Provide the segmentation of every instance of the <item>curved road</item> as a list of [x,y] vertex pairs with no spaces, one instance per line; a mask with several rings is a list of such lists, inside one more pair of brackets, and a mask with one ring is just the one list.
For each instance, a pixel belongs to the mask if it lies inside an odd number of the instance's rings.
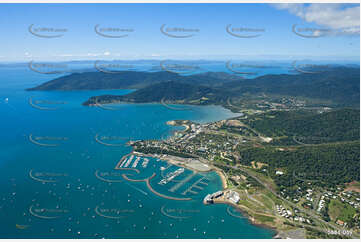
[[[286,203],[293,207],[296,207],[300,211],[308,215],[312,218],[316,220],[321,224],[326,225],[332,228],[337,231],[342,231],[346,229],[344,227],[338,226],[335,225],[325,221],[320,218],[319,217],[319,216],[312,212],[306,210],[300,206],[297,205],[285,199],[278,194],[270,187],[265,183],[263,182],[257,177],[251,174],[245,169],[238,167],[226,165],[223,166],[225,166],[233,169],[240,170],[246,173],[253,178],[262,185],[274,195]],[[357,235],[352,235],[352,238],[358,239],[361,238]],[[321,230],[324,232],[327,232],[325,231]]]

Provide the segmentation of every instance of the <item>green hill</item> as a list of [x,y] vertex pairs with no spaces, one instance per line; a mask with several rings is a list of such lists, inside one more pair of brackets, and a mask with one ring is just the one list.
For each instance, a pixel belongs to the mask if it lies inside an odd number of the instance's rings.
[[221,99],[222,95],[226,95],[226,92],[217,90],[210,87],[194,85],[179,82],[171,81],[169,82],[159,83],[145,87],[129,94],[120,96],[114,95],[104,95],[95,97],[91,97],[89,100],[84,103],[84,105],[91,105],[97,103],[104,104],[118,102],[124,102],[141,103],[154,102],[169,101],[178,103],[182,103],[205,104],[209,104],[214,103],[218,100]]
[[360,111],[357,109],[342,109],[320,114],[308,111],[291,111],[287,112],[283,111],[276,111],[255,115],[246,121],[248,125],[265,135],[272,137],[286,136],[290,142],[294,139],[300,143],[309,144],[325,143],[343,141],[359,140],[360,128]]
[[242,80],[242,78],[237,76],[222,72],[209,72],[186,76],[182,76],[176,73],[164,71],[156,72],[122,71],[114,73],[94,72],[75,73],[57,78],[42,84],[36,87],[27,89],[29,91],[61,90],[65,91],[72,90],[88,90],[111,89],[139,89],[151,85],[164,82],[175,81],[197,85],[218,86],[225,82],[238,80]]
[[[207,103],[224,105],[229,97],[235,98],[240,97],[246,94],[258,94],[263,93],[273,95],[278,95],[316,99],[332,102],[334,106],[340,106],[359,107],[360,93],[360,69],[349,67],[334,67],[318,73],[310,74],[305,73],[297,74],[266,75],[251,79],[244,79],[240,76],[229,74],[222,72],[209,72],[185,76],[170,72],[165,71],[157,72],[148,72],[126,71],[115,73],[92,72],[76,73],[52,80],[33,88],[27,89],[28,91],[41,90],[87,90],[110,89],[138,89],[138,92],[125,98],[120,98],[108,95],[107,102],[112,100],[115,102],[126,99],[133,102],[148,102],[159,101],[160,97],[164,96],[164,89],[168,88],[168,99],[177,102],[183,102],[204,96],[208,98]],[[170,85],[169,82],[188,84],[181,87],[174,84]],[[184,93],[178,94],[181,90]]]
[[[268,170],[269,174],[276,182],[280,189],[284,187],[291,187],[297,184],[298,186],[306,185],[305,181],[311,180],[327,186],[342,184],[353,181],[360,181],[360,141],[354,141],[352,142],[326,144],[311,146],[303,146],[288,150],[281,151],[269,146],[263,149],[257,148],[249,148],[240,150],[240,159],[242,164],[250,165],[251,161],[258,161],[269,165]],[[275,169],[282,169],[285,175],[279,176],[275,174]]]

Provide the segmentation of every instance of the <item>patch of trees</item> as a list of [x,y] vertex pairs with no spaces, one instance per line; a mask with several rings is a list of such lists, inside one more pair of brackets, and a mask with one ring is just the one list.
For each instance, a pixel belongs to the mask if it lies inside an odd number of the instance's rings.
[[[360,141],[352,141],[354,142],[327,144],[312,146],[307,146],[299,147],[291,151],[289,150],[281,151],[277,150],[273,147],[260,148],[252,147],[240,150],[240,162],[245,165],[250,165],[252,161],[259,161],[268,164],[267,170],[269,174],[275,181],[281,190],[283,187],[304,186],[304,183],[311,182],[319,186],[326,187],[333,186],[353,181],[360,181]],[[280,168],[284,171],[284,175],[279,175],[275,174],[276,170]]]
[[[330,143],[331,142],[360,140],[360,111],[357,109],[341,109],[320,114],[308,111],[274,111],[256,115],[247,121],[250,126],[265,135],[275,137],[284,136],[286,143],[293,144],[301,143],[310,144]],[[275,141],[279,143],[283,141]]]

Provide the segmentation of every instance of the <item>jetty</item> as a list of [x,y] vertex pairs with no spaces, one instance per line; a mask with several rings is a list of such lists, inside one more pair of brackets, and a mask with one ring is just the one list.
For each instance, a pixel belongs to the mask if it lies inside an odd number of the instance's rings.
[[123,167],[123,166],[127,160],[127,158],[132,154],[128,154],[123,156],[122,157],[117,164],[115,168],[115,169],[119,169],[119,168]]
[[174,192],[184,185],[186,183],[192,179],[193,177],[197,175],[197,173],[196,172],[192,172],[191,174],[186,177],[178,183],[174,185],[174,186],[169,189],[170,192]]
[[142,165],[143,168],[146,168],[149,162],[149,159],[148,158],[144,158]]
[[173,180],[174,178],[183,173],[185,169],[184,168],[180,168],[176,170],[176,171],[168,173],[165,178],[164,178],[157,184],[164,185],[168,183],[168,182]]
[[141,157],[137,157],[132,166],[134,168],[136,168]]
[[125,168],[129,166],[132,161],[134,157],[134,155],[131,155],[129,159],[128,157],[128,159],[124,166]]
[[[206,181],[206,178],[202,176],[201,178],[194,183],[186,190],[181,194],[183,195],[187,195],[187,193],[198,194],[199,190],[203,190],[204,188],[204,187],[197,185],[200,184],[207,185],[209,184],[204,181],[205,179]],[[192,190],[194,189],[199,189],[196,191]]]
[[124,159],[122,163],[121,161],[121,165],[120,163],[119,167],[122,167],[125,163],[127,160],[128,159]]

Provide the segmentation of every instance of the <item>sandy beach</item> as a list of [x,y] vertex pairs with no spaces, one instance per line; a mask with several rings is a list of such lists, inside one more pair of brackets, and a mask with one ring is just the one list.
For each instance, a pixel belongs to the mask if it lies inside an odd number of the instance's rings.
[[221,170],[217,169],[215,169],[215,170],[220,177],[222,182],[222,185],[223,189],[227,189],[228,185],[227,187],[227,182],[226,178],[224,174]]

